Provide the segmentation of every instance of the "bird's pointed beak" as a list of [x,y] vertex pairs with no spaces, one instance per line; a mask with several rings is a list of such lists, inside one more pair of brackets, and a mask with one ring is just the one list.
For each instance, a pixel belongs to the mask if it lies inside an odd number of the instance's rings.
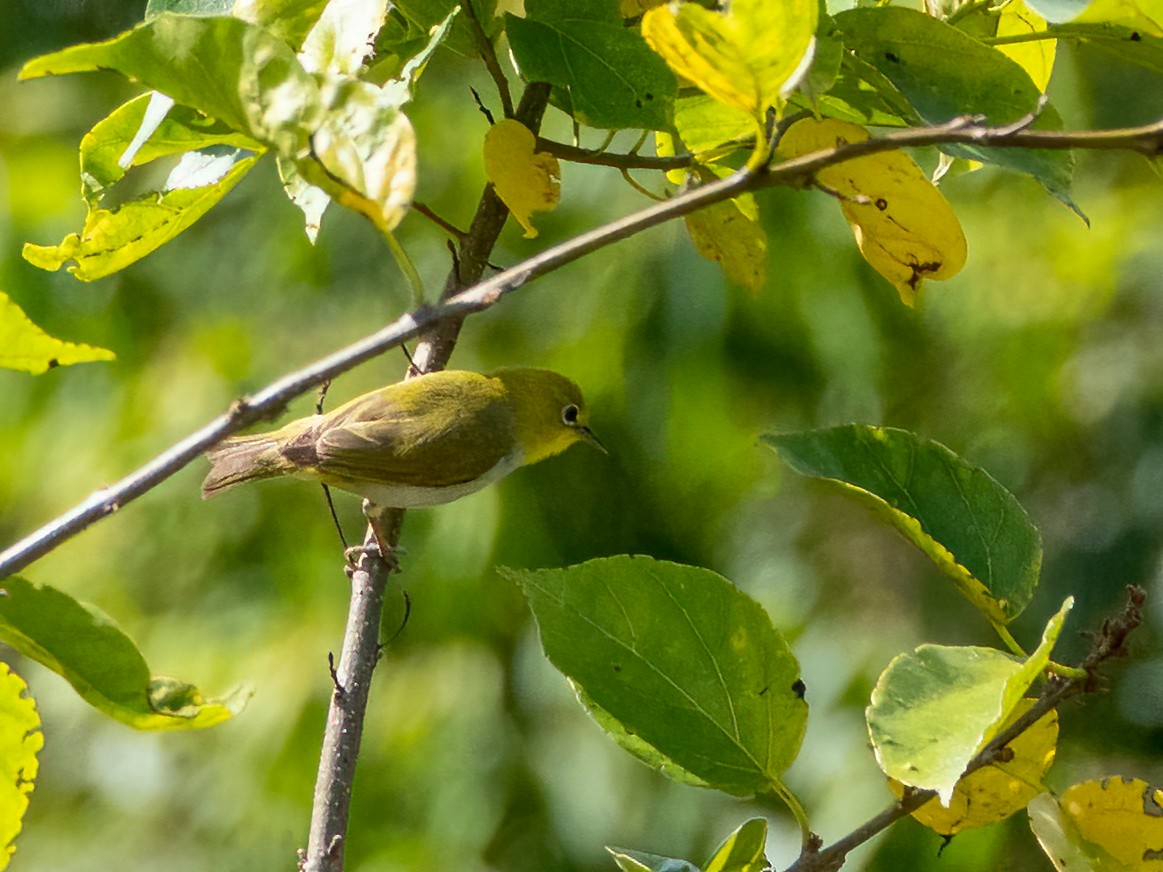
[[587,426],[579,426],[577,429],[583,441],[586,442],[608,456],[609,454],[607,449]]

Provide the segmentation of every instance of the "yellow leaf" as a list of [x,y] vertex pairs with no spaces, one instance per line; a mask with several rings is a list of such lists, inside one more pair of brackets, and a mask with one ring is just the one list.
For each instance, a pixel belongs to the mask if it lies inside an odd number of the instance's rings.
[[[886,152],[854,159],[819,171],[816,176],[819,184],[841,199],[842,212],[851,225],[859,248],[866,261],[896,287],[904,304],[914,306],[922,279],[949,279],[963,268],[967,254],[966,239],[949,203],[916,163],[902,152]],[[779,142],[779,153],[788,159],[870,138],[864,127],[843,121],[804,119],[791,126]]]
[[25,695],[28,686],[19,676],[10,672],[8,664],[0,662],[0,870],[7,868],[11,856],[15,849],[13,842],[21,830],[22,822],[37,775],[38,765],[37,754],[43,746],[43,735],[40,731],[41,723],[33,700]]
[[766,273],[766,235],[759,225],[757,207],[753,197],[746,195],[735,199],[719,203],[686,216],[686,225],[697,251],[704,257],[720,264],[729,281],[740,285],[755,294],[762,290]]
[[115,356],[111,351],[102,348],[59,340],[46,333],[29,319],[20,307],[5,294],[0,291],[0,367],[39,374],[57,366],[92,361],[112,360]]
[[[1021,65],[1041,92],[1045,92],[1054,64],[1057,40],[1047,39],[1008,45],[999,45],[997,49]],[[1047,29],[1047,21],[1028,7],[1022,0],[1012,0],[1002,7],[997,24],[996,37],[1005,37],[1041,33]]]
[[538,233],[531,223],[532,212],[549,211],[556,207],[560,193],[560,171],[557,159],[550,154],[535,152],[535,138],[532,132],[518,121],[507,119],[494,125],[486,135],[484,145],[484,158],[486,174],[499,196],[525,230],[525,238],[535,238]]
[[1095,857],[1107,856],[1115,862],[1095,865],[1096,869],[1154,870],[1163,867],[1163,807],[1163,793],[1140,779],[1115,777],[1076,784],[1066,790],[1058,800],[1060,809],[1084,844],[1084,852]]
[[1078,23],[1112,23],[1122,25],[1145,34],[1158,37],[1163,36],[1163,5],[1157,0],[1091,0],[1084,11],[1071,21]]
[[[926,826],[943,835],[952,835],[964,830],[998,822],[1025,808],[1032,799],[1044,790],[1040,782],[1054,759],[1058,734],[1057,711],[1051,711],[1007,746],[1013,751],[1013,759],[982,768],[958,781],[947,808],[935,799],[913,813],[913,817]],[[1024,699],[1018,706],[1007,724],[1023,714],[1034,704],[1032,699]],[[903,794],[903,784],[890,778],[890,788],[899,799]]]
[[650,9],[643,17],[642,32],[650,46],[664,58],[676,74],[688,80],[719,101],[737,107],[762,123],[768,108],[779,104],[781,97],[793,89],[807,71],[812,57],[818,14],[818,0],[733,0],[725,12],[712,11],[695,3],[669,4]]

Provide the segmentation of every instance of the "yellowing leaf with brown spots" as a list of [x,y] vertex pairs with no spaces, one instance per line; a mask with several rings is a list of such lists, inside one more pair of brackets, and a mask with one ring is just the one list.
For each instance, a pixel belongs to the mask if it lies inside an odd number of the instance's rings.
[[[1057,711],[1051,711],[1009,744],[1014,757],[1006,762],[997,762],[967,775],[957,782],[948,807],[943,806],[936,798],[915,811],[912,817],[939,834],[952,835],[967,829],[996,823],[1025,808],[1034,797],[1044,791],[1041,781],[1054,759],[1058,734]],[[1018,706],[1007,724],[1026,712],[1035,701],[1026,698]],[[903,784],[891,778],[888,785],[899,799],[903,794]]]
[[751,194],[737,198],[719,203],[686,216],[686,226],[699,255],[720,264],[729,281],[739,285],[754,293],[761,291],[765,281],[767,244],[766,235],[758,222],[758,208]]
[[506,119],[494,125],[486,135],[484,145],[484,158],[486,174],[499,196],[525,230],[525,238],[534,238],[539,234],[531,222],[532,212],[554,210],[560,197],[560,171],[557,159],[549,154],[535,151],[535,136],[529,129],[516,120]]
[[1153,872],[1163,868],[1163,793],[1140,779],[1113,777],[1076,784],[1067,789],[1056,801],[1047,794],[1030,805],[1031,826],[1047,854],[1060,872]]
[[[859,248],[866,261],[896,287],[904,304],[913,306],[923,279],[948,279],[960,271],[966,261],[967,245],[960,224],[948,202],[916,163],[902,152],[886,152],[862,157],[820,170],[816,175],[819,184],[841,199],[842,212],[851,225]],[[791,126],[779,142],[779,154],[788,159],[870,138],[866,130],[858,125],[833,119],[804,119]]]
[[739,108],[758,120],[802,79],[808,69],[813,52],[819,7],[818,0],[733,0],[726,11],[713,11],[694,3],[668,4],[649,9],[642,19],[642,33],[649,45],[665,59],[673,71],[721,102]]

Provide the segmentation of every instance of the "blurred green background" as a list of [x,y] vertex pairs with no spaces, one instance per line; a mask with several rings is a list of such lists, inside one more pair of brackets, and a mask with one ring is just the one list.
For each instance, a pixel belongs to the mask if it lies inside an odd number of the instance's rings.
[[[806,746],[787,777],[830,842],[890,802],[866,741],[862,711],[876,677],[894,655],[924,641],[995,645],[990,629],[921,555],[849,502],[782,469],[757,434],[853,421],[904,427],[940,441],[989,470],[1021,499],[1045,535],[1044,584],[1014,631],[1028,645],[1066,594],[1078,600],[1059,653],[1069,662],[1087,648],[1081,633],[1120,607],[1128,582],[1149,588],[1152,622],[1135,636],[1135,659],[1112,669],[1109,692],[1066,706],[1052,787],[1116,773],[1163,783],[1163,658],[1157,639],[1163,588],[1163,198],[1159,179],[1139,158],[1080,154],[1075,198],[1093,221],[1090,229],[1027,179],[989,169],[944,184],[970,240],[970,264],[954,281],[930,285],[915,312],[861,260],[835,203],[821,194],[775,190],[760,197],[771,240],[768,288],[754,298],[726,285],[717,266],[697,257],[679,225],[657,229],[541,280],[468,323],[453,362],[458,367],[549,366],[582,384],[610,457],[578,448],[456,504],[408,514],[403,575],[394,579],[386,631],[395,631],[407,590],[412,620],[387,652],[374,685],[348,850],[349,870],[612,870],[607,843],[703,861],[731,828],[759,812],[772,820],[769,857],[778,868],[795,857],[797,836],[786,814],[668,782],[630,759],[586,719],[564,680],[543,660],[525,604],[493,566],[557,566],[614,553],[644,553],[717,569],[762,602],[801,658],[811,711]],[[52,334],[115,349],[118,361],[56,370],[37,378],[0,370],[0,544],[6,545],[132,469],[226,408],[232,399],[375,329],[408,307],[408,291],[370,225],[332,209],[314,248],[266,163],[195,228],[127,272],[89,285],[34,269],[19,257],[23,242],[55,243],[82,223],[75,149],[85,130],[135,91],[114,76],[94,75],[16,83],[19,63],[46,50],[112,35],[140,18],[143,3],[9,0],[0,31],[0,287]],[[327,652],[338,650],[347,601],[341,553],[319,491],[301,482],[268,483],[202,503],[199,463],[25,571],[107,611],[137,640],[155,671],[193,681],[212,693],[246,681],[257,691],[247,711],[227,725],[197,734],[140,735],[89,710],[62,680],[29,662],[14,662],[37,698],[47,743],[14,870],[290,870],[305,836],[328,691]],[[466,86],[491,94],[481,66],[442,51],[427,70],[411,112],[421,145],[419,198],[456,225],[467,225],[483,183],[479,144],[487,127]],[[909,820],[855,854],[846,869],[1049,869],[1022,817],[956,838],[937,859],[940,839]],[[1163,116],[1163,81],[1064,45],[1050,92],[1070,127],[1140,123]],[[531,243],[510,227],[492,260],[504,265],[646,204],[611,170],[564,165],[562,204]],[[450,266],[441,231],[413,214],[399,232],[432,289]],[[394,352],[334,384],[332,404],[399,377],[406,361]],[[349,538],[363,529],[355,500],[338,496]],[[568,139],[566,119],[551,110],[546,132]]]

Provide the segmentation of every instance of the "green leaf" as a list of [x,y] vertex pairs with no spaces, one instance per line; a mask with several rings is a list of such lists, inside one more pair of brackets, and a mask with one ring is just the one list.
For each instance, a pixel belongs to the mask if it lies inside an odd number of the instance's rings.
[[87,362],[112,360],[116,356],[107,349],[59,340],[46,333],[29,319],[20,307],[4,293],[0,291],[0,367],[36,374],[41,374],[56,366]]
[[201,18],[164,13],[111,40],[75,46],[29,61],[20,72],[20,79],[104,69],[113,70],[202,113],[206,114],[288,156],[307,151],[308,138],[318,125],[323,111],[318,84],[297,60],[291,48],[264,28],[235,18]]
[[32,264],[45,270],[56,270],[69,261],[75,261],[68,271],[81,281],[91,281],[111,274],[135,262],[177,236],[200,218],[240,181],[258,160],[258,156],[242,157],[238,154],[214,156],[193,152],[188,155],[191,161],[205,160],[203,166],[180,165],[178,174],[171,175],[171,184],[189,187],[173,187],[161,193],[151,193],[111,210],[90,207],[81,234],[70,234],[57,246],[25,245],[21,254]]
[[566,90],[574,117],[583,124],[607,129],[636,128],[655,130],[669,128],[677,82],[664,61],[648,47],[639,34],[626,28],[618,12],[616,0],[577,4],[553,0],[527,0],[525,19],[506,13],[506,31],[515,60],[525,80],[547,82]]
[[223,14],[230,14],[266,28],[293,48],[298,50],[327,7],[342,7],[348,4],[341,0],[268,0],[235,0]]
[[104,613],[46,585],[36,585],[16,576],[2,582],[7,595],[0,598],[0,640],[65,678],[86,702],[118,721],[141,730],[177,730],[205,728],[219,723],[242,711],[251,691],[240,688],[221,698],[205,698],[196,687],[171,678],[151,676],[145,660],[132,641]]
[[640,557],[618,556],[563,569],[532,571],[505,570],[503,574],[519,583],[535,614],[547,657],[627,732],[636,736],[709,786],[740,796],[782,787],[778,777],[797,755],[808,717],[797,661],[759,604],[712,571]]
[[762,872],[769,867],[764,852],[767,835],[767,821],[763,818],[752,818],[735,830],[716,850],[712,857],[703,868],[703,872]]
[[[893,82],[928,124],[941,124],[959,116],[982,115],[990,125],[1005,125],[1019,120],[1036,109],[1042,94],[1021,66],[996,49],[984,45],[955,28],[919,11],[894,7],[855,9],[838,14],[835,19],[844,34],[846,47]],[[1009,168],[1034,176],[1048,192],[1084,218],[1070,197],[1074,159],[1069,151],[954,146],[942,149],[951,154]],[[1062,130],[1063,124],[1056,110],[1047,105],[1030,127],[1039,130]]]
[[29,804],[29,796],[33,790],[38,772],[38,754],[44,743],[40,720],[34,700],[27,694],[27,686],[21,677],[11,672],[8,664],[0,661],[0,871],[6,868],[15,849],[14,842],[22,827],[23,818]]
[[611,854],[616,864],[622,872],[699,872],[698,867],[688,861],[654,854],[626,849],[607,847],[607,851]]
[[1045,629],[1041,644],[1026,661],[991,648],[921,645],[914,652],[897,656],[879,678],[866,712],[869,734],[878,763],[886,775],[910,786],[936,790],[943,805],[948,806],[954,789],[969,762],[1003,727],[1032,683],[1045,668],[1073,600],[1069,597]]
[[[705,94],[680,97],[675,103],[674,114],[674,127],[688,151],[706,161],[705,152],[722,149],[726,155],[743,147],[750,149],[755,135],[755,122],[746,112]],[[739,143],[728,150],[722,147],[729,143]]]
[[831,481],[893,525],[956,582],[962,593],[992,620],[1006,624],[1027,606],[1038,580],[1042,557],[1041,537],[1016,499],[985,471],[963,460],[944,446],[902,430],[861,425],[848,425],[823,430],[761,436],[797,473]]
[[1081,39],[1085,43],[1122,62],[1137,65],[1163,76],[1163,38],[1136,30],[1125,25],[1109,24],[1068,24],[1051,28],[1049,32],[1057,36]]
[[81,141],[80,152],[82,186],[86,201],[94,205],[108,189],[122,179],[130,167],[143,165],[160,158],[216,146],[224,146],[256,152],[262,152],[262,145],[250,137],[235,131],[222,122],[205,116],[185,106],[172,106],[143,142],[137,143],[155,94],[144,94],[125,103],[95,125]]

